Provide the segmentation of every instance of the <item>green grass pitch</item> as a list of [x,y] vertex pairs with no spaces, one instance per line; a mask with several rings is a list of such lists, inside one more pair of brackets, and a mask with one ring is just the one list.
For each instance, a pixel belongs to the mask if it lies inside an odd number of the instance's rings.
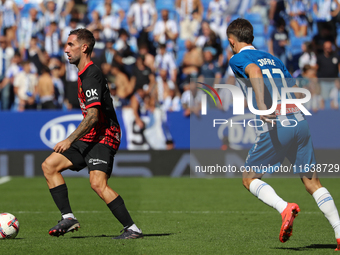
[[[58,238],[47,235],[49,228],[55,225],[60,218],[59,212],[53,202],[44,179],[40,177],[29,179],[15,177],[9,182],[0,185],[0,211],[13,213],[20,221],[20,233],[14,240],[0,240],[0,254],[160,254],[328,254],[334,254],[335,242],[332,228],[317,207],[313,199],[305,190],[303,185],[299,179],[288,179],[270,178],[265,180],[276,189],[277,193],[289,202],[295,202],[299,204],[301,212],[295,221],[293,235],[289,241],[283,244],[279,242],[278,236],[282,217],[273,209],[260,202],[243,187],[240,179],[201,179],[179,178],[118,178],[112,177],[109,181],[110,186],[121,194],[135,222],[143,231],[145,235],[144,239],[130,240],[112,240],[111,237],[118,235],[122,227],[110,212],[104,202],[91,190],[88,178],[66,178],[72,208],[81,225],[79,231]],[[338,188],[338,179],[323,179],[322,183],[331,193],[338,207],[340,208],[340,194]]]

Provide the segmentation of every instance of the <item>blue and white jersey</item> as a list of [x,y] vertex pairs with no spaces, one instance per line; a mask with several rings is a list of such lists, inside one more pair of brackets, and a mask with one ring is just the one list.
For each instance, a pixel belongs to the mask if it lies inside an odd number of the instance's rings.
[[14,8],[15,2],[11,0],[8,0],[4,2],[4,3],[0,1],[0,13],[2,17],[2,28],[8,28],[13,26],[16,25],[16,21],[15,17]]
[[[284,120],[284,125],[296,125],[295,121],[299,122],[305,119],[304,116],[295,105],[287,105],[286,115],[281,115],[281,89],[287,87],[291,87],[295,85],[295,79],[290,74],[282,62],[277,58],[266,52],[256,50],[253,46],[246,46],[237,54],[230,59],[230,65],[237,79],[237,86],[240,87],[246,97],[248,92],[247,88],[252,86],[248,77],[245,72],[246,67],[250,64],[256,64],[261,70],[263,75],[265,88],[264,99],[266,105],[269,110],[272,106],[273,100],[273,90],[277,90],[277,106],[275,113],[277,116],[276,127],[279,128],[283,126],[281,124]],[[272,130],[273,128],[271,123],[267,123],[260,127],[261,123],[260,120],[260,116],[255,116],[258,121],[252,125],[260,126],[255,128],[258,134]],[[253,89],[252,99],[254,108],[258,109],[254,90]],[[286,98],[295,99],[294,93],[288,93]],[[294,121],[289,121],[289,119],[296,120]]]
[[216,24],[214,25],[220,26],[222,25],[225,17],[225,13],[227,9],[227,4],[225,0],[221,0],[217,1],[211,1],[208,8],[211,13],[209,22]]

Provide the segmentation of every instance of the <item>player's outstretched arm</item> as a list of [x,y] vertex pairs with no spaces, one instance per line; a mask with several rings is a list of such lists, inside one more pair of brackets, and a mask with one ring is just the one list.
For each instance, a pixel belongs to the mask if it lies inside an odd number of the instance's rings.
[[97,107],[96,106],[88,109],[87,110],[87,114],[86,116],[79,125],[75,131],[71,133],[69,137],[62,141],[56,144],[54,148],[54,152],[61,153],[65,151],[70,147],[73,142],[78,140],[85,135],[90,132],[91,129],[97,124],[99,117],[99,111]]
[[[255,93],[256,100],[258,109],[261,110],[267,110],[267,107],[264,101],[264,82],[262,72],[260,68],[255,64],[249,64],[245,69],[245,73],[249,78]],[[271,123],[273,122],[269,119],[273,119],[277,117],[274,115],[261,115],[261,119],[266,122]]]

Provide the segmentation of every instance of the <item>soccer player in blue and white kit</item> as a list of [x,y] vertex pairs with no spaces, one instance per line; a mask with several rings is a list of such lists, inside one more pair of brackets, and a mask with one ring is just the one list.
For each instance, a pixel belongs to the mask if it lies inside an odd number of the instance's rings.
[[[273,114],[257,116],[258,121],[262,120],[265,124],[257,129],[257,137],[256,142],[249,152],[245,165],[250,171],[243,173],[243,185],[254,195],[263,202],[277,210],[282,216],[282,224],[279,237],[280,242],[286,242],[292,234],[293,222],[300,209],[296,203],[288,203],[278,196],[271,186],[260,179],[264,173],[262,166],[280,166],[286,156],[294,166],[304,165],[311,166],[316,163],[309,128],[304,116],[295,105],[287,105],[286,115],[282,115],[280,101],[278,99],[278,105]],[[230,65],[244,94],[247,95],[247,87],[252,87],[252,94],[254,108],[258,110],[267,110],[272,107],[273,95],[273,90],[277,90],[278,98],[281,99],[281,87],[297,87],[294,80],[280,60],[268,53],[256,50],[252,45],[253,39],[253,28],[250,22],[244,19],[236,19],[228,26],[227,35],[234,55],[230,60]],[[336,250],[340,250],[340,220],[338,212],[332,197],[326,188],[322,186],[316,174],[309,172],[300,173],[301,179],[307,190],[314,198],[318,206],[330,223],[334,230],[338,245]],[[287,93],[288,98],[302,98],[302,93]]]

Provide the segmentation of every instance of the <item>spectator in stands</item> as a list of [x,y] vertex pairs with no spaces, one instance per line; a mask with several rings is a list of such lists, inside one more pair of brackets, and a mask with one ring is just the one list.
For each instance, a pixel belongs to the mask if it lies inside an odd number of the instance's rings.
[[175,20],[169,19],[169,11],[165,9],[164,9],[162,10],[161,11],[161,15],[162,19],[156,22],[155,27],[153,33],[154,37],[154,41],[158,43],[159,44],[166,44],[168,49],[170,50],[174,50],[177,38],[178,38],[178,29],[177,24]]
[[221,39],[226,39],[226,32],[227,18],[226,14],[227,6],[226,0],[214,0],[209,2],[208,12],[207,13],[207,17],[209,21],[210,27]]
[[203,17],[203,6],[201,0],[176,0],[176,4],[175,4],[180,17],[180,38],[183,39],[187,39],[191,38],[196,35],[199,29],[199,27]]
[[330,95],[330,107],[333,109],[339,109],[340,97],[340,83],[338,79],[335,84],[336,86],[331,90]]
[[196,41],[196,46],[197,46],[203,49],[206,47],[212,47],[215,49],[215,53],[213,57],[214,60],[218,61],[219,66],[223,66],[223,53],[220,39],[213,30],[212,31],[209,24],[207,21],[203,21],[202,24],[202,35],[199,36]]
[[14,78],[14,92],[17,98],[18,104],[18,111],[23,111],[29,109],[36,109],[37,82],[37,77],[36,75],[31,73],[31,66],[29,61],[24,61],[23,60],[22,65],[23,70],[18,73]]
[[166,75],[167,79],[171,79],[174,82],[176,82],[177,74],[177,67],[172,53],[166,51],[166,45],[164,44],[160,44],[158,48],[158,53],[155,58],[155,62],[156,74],[158,75],[161,69],[166,70]]
[[320,94],[320,85],[317,78],[316,74],[316,70],[309,65],[305,65],[302,70],[302,74],[298,77],[297,81],[297,85],[302,88],[308,89],[311,93],[311,99],[306,103],[303,105],[309,110],[311,110],[315,112],[319,110],[324,109],[324,100]]
[[125,17],[125,13],[123,9],[114,1],[110,0],[105,0],[104,2],[100,1],[97,5],[95,9],[95,10],[100,16],[104,16],[105,14],[105,4],[111,4],[111,14],[113,15],[117,15],[119,16],[121,21],[123,21],[124,17]]
[[136,60],[136,65],[134,69],[133,70],[131,80],[131,85],[134,89],[135,92],[139,89],[143,89],[149,93],[154,90],[153,89],[155,85],[155,78],[154,74],[149,67],[146,66],[144,62],[145,60],[143,55],[138,55],[137,59]]
[[139,54],[144,57],[144,64],[151,69],[154,74],[155,71],[155,57],[151,54],[149,52],[148,45],[143,43],[139,47]]
[[216,50],[214,48],[210,47],[206,47],[205,49],[204,47],[203,54],[204,62],[201,68],[201,79],[205,82],[207,82],[206,78],[207,79],[214,80],[212,84],[219,84],[222,76],[221,74],[221,70],[217,61],[214,61],[213,58],[214,55]]
[[274,25],[282,18],[282,13],[285,13],[286,5],[286,1],[284,0],[271,0],[270,3],[269,15],[269,19],[271,24]]
[[104,39],[107,40],[116,40],[118,37],[118,33],[116,32],[120,29],[121,25],[121,21],[119,16],[115,14],[112,14],[112,8],[111,3],[105,3],[105,13],[102,18],[101,21],[102,22]]
[[161,69],[159,70],[159,74],[156,78],[157,87],[156,94],[157,101],[159,105],[162,105],[167,97],[169,93],[169,89],[176,89],[176,87],[173,81],[169,79],[167,73],[169,72],[165,69]]
[[12,45],[13,47],[18,48],[18,44],[16,34],[17,26],[20,15],[20,13],[15,1],[11,0],[1,0],[0,3],[0,22],[3,36],[4,35],[5,35],[8,43],[8,45]]
[[115,55],[114,53],[113,63],[118,66],[121,71],[125,73],[130,77],[132,75],[132,71],[134,67],[134,65],[136,61],[135,55],[130,46],[128,43],[129,35],[125,29],[120,29],[119,33],[119,37],[113,47],[114,49]]
[[78,0],[80,1],[74,0],[55,0],[56,2],[56,10],[57,12],[61,17],[65,17],[70,14],[73,9],[73,7],[76,7],[76,1],[78,5],[86,1],[82,0]]
[[65,64],[65,104],[67,108],[67,109],[71,110],[72,109],[79,109],[78,92],[78,82],[77,84],[78,78],[78,68],[74,65],[69,63],[68,59],[66,54],[64,54],[64,58],[63,61]]
[[301,47],[303,54],[300,56],[299,61],[299,68],[302,70],[304,66],[308,64],[309,65],[313,68],[316,68],[317,59],[315,54],[312,50],[312,44],[309,42],[304,42]]
[[96,42],[93,49],[92,58],[98,58],[104,53],[105,49],[105,42],[101,37],[101,32],[103,32],[99,29],[95,29],[93,32],[93,36],[94,36]]
[[185,44],[187,51],[184,56],[183,58],[182,67],[183,78],[189,77],[194,78],[198,78],[199,73],[200,69],[203,64],[203,57],[201,48],[195,46],[195,44],[190,40],[186,40]]
[[37,94],[39,97],[39,101],[41,109],[55,109],[56,107],[54,103],[55,99],[55,94],[53,81],[48,67],[44,65],[40,76],[38,80],[37,87]]
[[103,26],[101,22],[101,18],[98,12],[99,11],[94,10],[91,14],[92,19],[91,23],[86,26],[86,28],[92,32],[95,32],[93,31],[97,30],[101,31],[103,28]]
[[130,97],[131,97],[134,90],[134,86],[133,86],[132,82],[130,82],[126,74],[120,71],[119,67],[117,65],[113,65],[111,69],[111,72],[115,79],[114,78],[114,83],[116,92],[115,95],[118,99],[120,108],[121,107],[128,106],[130,102],[129,101]]
[[285,66],[286,64],[286,45],[288,44],[289,36],[287,31],[285,28],[285,22],[283,18],[281,18],[277,23],[275,30],[272,33],[268,42],[268,47],[269,53],[277,57],[282,61]]
[[313,51],[317,53],[317,55],[323,53],[323,48],[324,42],[329,41],[331,41],[334,45],[335,43],[336,36],[335,38],[332,34],[332,25],[331,27],[330,23],[324,23],[321,27],[321,32],[319,29],[319,33],[318,33],[313,37],[312,42],[313,47]]
[[150,43],[149,38],[149,33],[154,30],[154,26],[157,20],[157,12],[154,6],[150,3],[143,0],[138,0],[131,5],[127,15],[130,35],[137,37],[138,45],[145,43]]
[[306,7],[302,0],[289,0],[287,6],[286,11],[290,18],[290,25],[293,30],[296,37],[303,37],[307,35],[308,21],[306,15]]
[[181,99],[182,108],[184,109],[184,116],[190,116],[191,113],[194,113],[195,115],[199,115],[201,110],[201,99],[203,94],[202,90],[198,89],[197,90],[197,86],[195,82],[191,82],[189,83],[185,83],[183,87],[184,92],[183,93]]
[[38,37],[38,36],[42,37],[43,32],[44,28],[44,19],[40,18],[37,17],[38,13],[37,9],[33,8],[32,7],[29,11],[29,17],[25,18],[25,17],[21,18],[18,35],[19,33],[19,48],[27,50],[30,46],[30,42],[32,37]]
[[164,100],[162,106],[161,104],[161,109],[165,112],[177,112],[181,110],[181,99],[179,91],[175,88],[177,87],[168,87],[167,92],[164,96]]
[[45,24],[44,25],[45,27],[49,26],[51,22],[55,22],[58,24],[60,20],[60,16],[59,15],[56,11],[56,5],[54,1],[52,0],[48,0],[46,1],[42,1],[40,4],[40,8],[44,16],[44,20]]
[[47,61],[44,52],[40,49],[42,48],[38,45],[38,41],[37,37],[32,37],[31,39],[29,48],[26,51],[25,55],[27,59],[28,60],[33,64],[34,64],[38,71],[38,74],[42,73],[41,72],[42,66],[44,62],[45,65]]
[[[325,26],[330,27],[331,31],[331,34],[335,39],[337,34],[336,27],[335,23],[332,20],[332,18],[337,16],[340,10],[340,4],[338,1],[334,1],[328,0],[329,1],[321,0],[317,0],[314,2],[313,9],[314,13],[316,16],[315,22],[316,20],[317,24],[317,25],[319,33],[321,33],[322,28]],[[335,10],[332,10],[332,3],[336,4],[336,6],[337,6]]]
[[265,29],[265,34],[268,30],[269,20],[269,15],[270,3],[276,0],[255,0],[251,8],[250,7],[250,12],[259,14],[261,16],[262,24],[264,25]]
[[321,87],[321,95],[324,100],[325,100],[329,99],[330,93],[330,91],[334,88],[335,84],[335,79],[338,78],[340,67],[339,57],[337,53],[333,50],[333,46],[332,42],[328,41],[326,41],[323,46],[324,48],[324,53],[317,56],[317,77],[319,78]]
[[121,105],[121,103],[118,96],[117,95],[117,88],[115,84],[114,83],[110,83],[109,85],[110,91],[110,96],[113,102],[113,104],[115,108],[115,109],[123,107]]
[[11,62],[9,66],[6,70],[6,71],[5,75],[0,84],[0,91],[1,99],[0,97],[1,105],[1,109],[4,110],[10,110],[13,104],[14,100],[14,93],[13,86],[14,78],[21,70],[21,66],[19,65],[21,61],[21,57],[19,52],[15,52],[13,58],[12,56]]
[[64,90],[65,92],[63,81],[60,79],[61,75],[61,69],[60,65],[55,65],[51,67],[51,70],[52,80],[54,87],[54,104],[57,109],[62,109],[64,101],[65,94]]
[[[14,54],[14,50],[8,43],[5,36],[0,36],[0,83],[4,79],[7,71],[11,63],[11,59],[13,58]],[[12,92],[12,88],[9,83],[8,85],[7,83],[2,87],[1,94],[1,109],[4,110],[9,110],[10,104],[10,100]]]
[[111,67],[112,61],[113,63],[114,53],[113,44],[112,40],[108,40],[105,44],[105,48],[101,55],[97,57],[92,58],[92,60],[97,66],[101,67],[102,71],[102,73],[106,76],[110,73]]
[[136,91],[131,98],[130,103],[131,108],[132,108],[135,119],[135,121],[136,125],[140,128],[141,132],[143,131],[145,127],[145,123],[142,121],[141,116],[141,112],[143,112],[146,110],[144,100],[146,96],[146,92],[142,89],[140,88],[136,90]]
[[61,54],[60,47],[61,43],[59,29],[58,31],[58,26],[56,22],[52,21],[48,27],[45,38],[45,48],[50,57],[57,57],[59,58]]
[[71,19],[68,26],[67,26],[62,30],[61,37],[61,41],[62,45],[65,45],[70,32],[76,29],[81,27],[79,26],[78,25],[79,20],[74,18],[71,18]]

